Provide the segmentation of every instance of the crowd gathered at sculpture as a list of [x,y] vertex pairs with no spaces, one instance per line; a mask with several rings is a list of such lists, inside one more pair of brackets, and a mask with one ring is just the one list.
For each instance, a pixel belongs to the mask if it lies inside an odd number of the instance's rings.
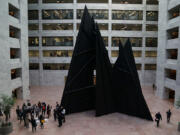
[[[49,118],[52,116],[52,106],[48,105],[44,102],[40,102],[40,100],[37,104],[31,105],[31,103],[29,102],[26,104],[24,103],[21,108],[18,105],[16,109],[17,118],[20,122],[20,124],[23,123],[24,125],[24,127],[29,128],[30,123],[31,124],[32,130],[32,132],[36,132],[36,129],[38,125],[39,125],[42,130],[44,127],[44,123],[47,123]],[[54,121],[58,121],[58,125],[60,128],[65,121],[65,112],[66,114],[65,108],[62,107],[64,106],[60,106],[58,102],[56,102],[56,106],[53,110],[53,113]]]

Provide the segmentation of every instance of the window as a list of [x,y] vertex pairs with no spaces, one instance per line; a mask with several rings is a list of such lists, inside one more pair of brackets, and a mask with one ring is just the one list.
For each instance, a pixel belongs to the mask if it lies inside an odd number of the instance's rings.
[[174,8],[168,11],[169,15],[169,19],[172,19],[177,17],[180,16],[180,5],[179,5]]
[[[108,30],[108,24],[104,23],[99,23],[98,25],[100,30]],[[79,30],[80,24],[78,22],[77,26],[77,30]]]
[[46,50],[44,51],[43,52],[43,56],[46,57],[72,57],[73,51],[71,50]]
[[146,20],[149,21],[158,21],[158,12],[156,11],[147,11],[146,14]]
[[115,4],[142,4],[142,0],[112,0],[112,3]]
[[176,49],[169,49],[167,50],[166,51],[167,55],[167,59],[177,59],[178,50]]
[[142,56],[142,52],[140,51],[133,51],[134,58],[135,57],[141,57]]
[[146,31],[158,31],[158,27],[157,24],[146,24]]
[[147,0],[146,4],[147,3],[149,5],[158,5],[158,0]]
[[156,70],[156,64],[145,64],[145,70]]
[[118,30],[131,31],[142,31],[142,24],[112,24],[112,30]]
[[175,39],[179,37],[179,30],[177,26],[176,28],[174,28],[167,30],[167,33],[168,39]]
[[39,30],[39,24],[29,24],[28,26],[29,30]]
[[21,69],[19,68],[15,69],[12,69],[11,72],[11,80],[21,77]]
[[28,19],[31,20],[38,20],[39,18],[38,10],[29,10],[28,13]]
[[142,20],[143,18],[143,11],[128,10],[113,10],[112,13],[112,19],[115,20]]
[[37,50],[30,50],[29,53],[29,57],[39,57],[39,51]]
[[29,46],[34,47],[39,46],[39,38],[37,37],[29,37]]
[[61,63],[44,63],[43,66],[43,70],[69,70],[69,64]]
[[20,49],[18,48],[10,48],[10,57],[11,59],[15,59],[20,58]]
[[[126,40],[127,42],[128,37],[112,37],[112,46],[114,47],[118,47],[119,45],[119,39],[123,45],[124,43],[125,45]],[[142,47],[142,38],[134,37],[129,37],[129,38],[131,42],[132,47]]]
[[10,15],[18,19],[19,17],[19,13],[20,15],[19,10],[20,9],[18,9],[12,5],[10,3],[9,5],[9,15]]
[[30,4],[33,4],[38,3],[38,0],[28,0],[29,5]]
[[19,39],[20,37],[20,30],[19,29],[12,26],[9,26],[9,37],[14,38],[15,38]]
[[157,38],[147,37],[146,40],[146,47],[157,47],[157,42],[158,42]]
[[[142,52],[140,51],[133,51],[134,58],[135,57],[141,57],[142,56]],[[113,50],[111,54],[112,57],[118,57],[119,53],[119,50]]]
[[146,51],[145,53],[145,57],[157,57],[157,51]]
[[108,46],[108,37],[102,37],[104,42],[105,46]]
[[114,50],[111,52],[111,56],[114,57],[118,57],[119,53],[119,51],[118,50]]
[[77,0],[77,3],[108,3],[108,0]]
[[60,10],[42,10],[42,19],[49,19],[47,20],[54,19],[73,19],[73,10],[71,9],[62,9]]
[[73,37],[43,37],[42,40],[42,45],[45,46],[73,46]]
[[43,24],[43,30],[73,30],[73,24],[71,23],[66,23],[62,24],[50,23],[52,24],[45,23],[47,24]]
[[176,80],[176,70],[170,69],[165,69],[165,76],[170,79]]
[[141,70],[142,66],[141,64],[136,64],[136,66],[137,70]]
[[43,0],[43,3],[73,3],[73,0]]
[[[89,11],[90,15],[94,17],[94,19],[108,19],[108,10],[101,10],[89,9]],[[78,10],[77,11],[77,19],[81,19],[83,14],[83,11],[85,11],[80,9]]]
[[29,69],[32,70],[39,70],[39,63],[30,63],[29,65]]

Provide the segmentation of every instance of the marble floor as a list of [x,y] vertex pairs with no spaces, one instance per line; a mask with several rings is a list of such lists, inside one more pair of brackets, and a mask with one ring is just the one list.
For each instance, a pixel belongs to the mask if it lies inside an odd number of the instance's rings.
[[[44,129],[37,128],[37,133],[31,133],[31,128],[27,129],[23,127],[23,124],[20,125],[16,119],[15,110],[15,106],[12,110],[12,118],[14,130],[10,135],[34,135],[32,134],[39,135],[180,135],[180,132],[177,131],[177,124],[180,119],[180,110],[178,110],[173,107],[173,103],[167,100],[163,100],[158,98],[154,96],[154,93],[151,87],[143,86],[143,91],[145,98],[150,109],[153,117],[154,117],[155,113],[159,111],[161,112],[163,120],[161,122],[159,128],[156,128],[155,122],[151,122],[141,119],[133,117],[128,116],[123,114],[116,113],[99,117],[95,117],[93,111],[84,112],[70,115],[66,116],[66,122],[61,128],[57,127],[57,122],[54,122],[52,116],[45,125]],[[44,101],[54,107],[56,102],[56,101],[60,101],[63,90],[63,87],[31,87],[31,102],[36,103],[39,101]],[[170,108],[172,111],[172,117],[170,125],[166,123],[166,111]],[[23,101],[18,100],[16,104],[21,105]]]

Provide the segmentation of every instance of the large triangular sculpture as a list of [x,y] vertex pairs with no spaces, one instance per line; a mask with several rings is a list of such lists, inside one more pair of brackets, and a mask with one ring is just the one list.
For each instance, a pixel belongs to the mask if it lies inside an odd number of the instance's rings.
[[67,114],[84,111],[92,109],[96,108],[95,107],[95,87],[93,83],[93,72],[95,65],[96,58],[95,55],[96,52],[95,45],[96,44],[94,38],[95,38],[94,31],[95,24],[90,16],[86,7],[85,7],[83,16],[81,22],[79,31],[72,58],[64,90],[63,95],[61,102],[61,105],[65,107],[66,109]]
[[100,116],[106,114],[114,112],[114,107],[112,89],[112,66],[109,59],[107,49],[106,51],[105,45],[104,43],[101,35],[97,23],[96,25],[96,62],[96,116]]
[[134,58],[131,45],[130,40],[128,39],[124,47],[124,49],[120,41],[119,46],[119,55],[117,60],[113,68],[113,85],[115,92],[114,91],[115,100],[115,104],[117,111],[118,112],[123,113],[134,116],[149,120],[153,120],[150,112],[147,105],[142,93],[142,92],[138,75]]
[[[90,110],[96,110],[96,116],[99,116],[115,112],[119,112],[131,115],[150,120],[152,120],[152,118],[143,96],[135,63],[129,39],[124,48],[120,44],[120,50],[119,56],[112,70],[112,68],[105,45],[102,38],[97,24],[94,23],[94,19],[90,16],[86,7],[85,7],[83,16],[81,22],[80,27],[75,46],[66,82],[61,102],[60,104],[66,108],[66,113],[68,114]],[[94,85],[93,78],[95,69],[96,71],[96,85]]]

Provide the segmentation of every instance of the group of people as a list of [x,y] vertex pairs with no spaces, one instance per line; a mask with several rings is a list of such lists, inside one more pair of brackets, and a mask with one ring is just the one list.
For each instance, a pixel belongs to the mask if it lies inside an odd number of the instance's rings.
[[[162,120],[162,116],[160,112],[158,112],[157,114],[156,112],[155,119],[156,124],[157,122],[157,127],[159,127],[160,120]],[[172,113],[170,109],[166,112],[167,119],[167,123],[171,122],[170,121],[170,120]]]
[[[29,128],[29,123],[31,123],[32,128],[32,132],[36,132],[36,128],[39,122],[41,128],[43,129],[44,127],[44,123],[50,118],[51,114],[52,106],[51,106],[48,104],[47,106],[45,102],[40,102],[39,100],[38,104],[31,105],[31,103],[29,102],[26,104],[24,103],[21,108],[18,105],[16,109],[17,118],[20,122],[21,125],[22,121],[24,122],[24,126],[27,128]],[[57,118],[58,122],[58,126],[61,127],[63,122],[64,124],[65,122],[65,114],[66,112],[62,105],[61,107],[58,102],[56,102],[56,106],[54,110],[53,111],[54,120],[56,121]]]
[[24,103],[21,108],[18,105],[16,109],[17,118],[20,122],[21,125],[22,121],[24,122],[24,126],[27,128],[29,128],[29,123],[31,123],[32,128],[32,132],[35,132],[36,130],[37,124],[40,123],[40,127],[43,128],[44,128],[44,124],[46,115],[47,113],[47,118],[49,118],[51,114],[51,109],[53,108],[49,105],[45,105],[47,104],[44,102],[40,102],[39,100],[38,104],[31,105],[31,103],[29,102],[26,104]]

